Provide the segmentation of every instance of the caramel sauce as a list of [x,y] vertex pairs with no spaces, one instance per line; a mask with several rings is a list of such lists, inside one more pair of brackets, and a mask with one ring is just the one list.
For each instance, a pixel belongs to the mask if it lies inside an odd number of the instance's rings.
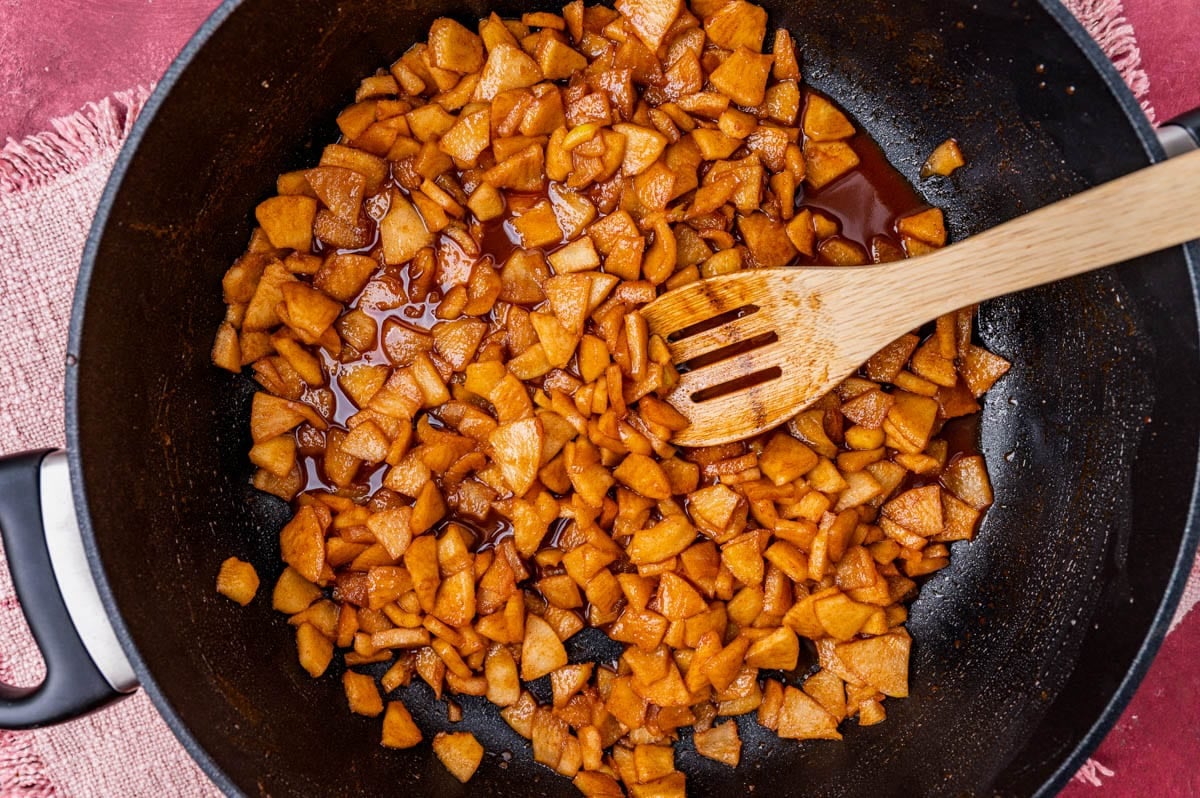
[[481,250],[492,257],[497,264],[503,264],[512,253],[520,248],[519,238],[511,226],[512,209],[507,207],[503,216],[482,224],[483,234],[481,242]]
[[801,205],[834,217],[839,223],[840,235],[870,251],[873,239],[883,237],[899,248],[900,243],[895,229],[898,218],[921,211],[929,207],[899,171],[888,162],[882,150],[866,133],[858,132],[850,141],[861,163],[847,174],[819,190],[805,190]]
[[947,465],[963,457],[978,455],[982,454],[979,448],[981,415],[977,412],[967,416],[957,417],[946,422],[938,436],[947,441],[948,446]]
[[512,536],[512,527],[508,520],[493,511],[482,521],[457,517],[452,519],[454,523],[467,529],[474,536],[475,542],[474,551],[481,551],[493,548],[505,538]]

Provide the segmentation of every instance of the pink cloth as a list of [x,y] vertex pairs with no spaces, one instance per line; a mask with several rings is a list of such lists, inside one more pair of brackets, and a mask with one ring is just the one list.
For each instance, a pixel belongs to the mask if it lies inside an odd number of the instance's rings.
[[[0,139],[45,129],[49,132],[8,144],[0,154],[0,431],[0,454],[36,447],[62,445],[62,376],[71,293],[85,233],[119,146],[150,85],[218,0],[0,0]],[[217,791],[182,750],[143,692],[87,718],[47,730],[0,733],[0,798],[217,795]],[[1063,794],[1075,798],[1096,792],[1108,796],[1179,796],[1200,794],[1200,771],[1194,767],[1200,732],[1200,612],[1185,616],[1200,596],[1200,571],[1194,573],[1174,628],[1135,699],[1107,739]],[[1068,0],[1068,4],[1115,62],[1151,116],[1163,119],[1200,104],[1200,4],[1193,0],[1124,0]],[[0,681],[35,684],[43,670],[22,620],[0,552]],[[57,119],[88,101],[107,97],[66,118]]]
[[1151,77],[1147,96],[1162,121],[1200,106],[1200,4],[1194,0],[1126,0],[1125,14],[1132,30],[1136,31],[1136,45],[1140,50],[1142,67]]
[[0,0],[0,141],[47,129],[50,119],[74,113],[84,102],[97,100],[140,83],[149,84],[157,78],[216,5],[219,0]]

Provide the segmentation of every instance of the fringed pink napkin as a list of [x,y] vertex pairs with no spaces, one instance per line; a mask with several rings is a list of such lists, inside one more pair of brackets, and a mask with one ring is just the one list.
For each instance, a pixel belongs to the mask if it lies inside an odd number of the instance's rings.
[[[53,121],[54,131],[7,144],[0,154],[0,431],[0,453],[63,445],[63,382],[68,323],[74,285],[83,246],[94,212],[118,150],[151,90],[141,87],[92,104],[73,116]],[[105,710],[61,727],[29,732],[0,732],[0,798],[199,796],[220,795],[175,739],[143,692]],[[0,682],[36,684],[44,670],[16,602],[7,568],[0,562]]]
[[[150,91],[141,86],[90,105],[68,118],[52,120],[53,131],[5,144],[0,160],[0,454],[63,444],[63,375],[68,320],[77,269],[87,231],[118,149]],[[146,697],[142,692],[87,718],[46,730],[0,733],[0,798],[206,796],[219,794],[182,749]],[[1156,769],[1130,755],[1137,745],[1138,713],[1191,684],[1185,695],[1191,713],[1163,709],[1162,744],[1154,750],[1167,758],[1195,747],[1198,667],[1196,654],[1200,625],[1193,616],[1183,630],[1171,636],[1135,703],[1111,737],[1066,790],[1072,794],[1105,783],[1105,795],[1194,794],[1200,784],[1185,785],[1167,760],[1153,792],[1139,775]],[[1142,67],[1135,31],[1126,18],[1120,0],[1069,0],[1067,4],[1109,55],[1153,119],[1148,99],[1149,79]],[[44,672],[17,604],[0,554],[0,681],[21,684],[35,684]],[[1191,0],[1129,0],[1130,5],[1158,6],[1165,17],[1168,5],[1178,4],[1183,14],[1194,13]],[[1200,573],[1193,573],[1176,625],[1200,597]],[[151,35],[179,40],[184,30],[165,30],[162,22],[146,26]],[[33,65],[11,62],[11,57],[0,52],[0,73]],[[1191,681],[1159,669],[1176,663],[1191,670]],[[131,75],[131,81],[153,79],[153,74]],[[194,25],[194,20],[180,16],[180,24]],[[0,30],[0,44],[13,33]]]

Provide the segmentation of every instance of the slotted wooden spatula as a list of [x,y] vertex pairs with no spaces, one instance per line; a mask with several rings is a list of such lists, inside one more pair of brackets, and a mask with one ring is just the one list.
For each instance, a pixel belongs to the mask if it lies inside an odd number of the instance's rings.
[[664,337],[682,378],[668,399],[691,423],[672,440],[681,445],[712,445],[741,439],[778,425],[823,396],[883,346],[937,316],[971,304],[1097,269],[1200,237],[1200,154],[1199,150],[1137,172],[1040,209],[918,259],[865,267],[790,267],[750,270],[691,283],[663,295],[642,310],[651,331]]

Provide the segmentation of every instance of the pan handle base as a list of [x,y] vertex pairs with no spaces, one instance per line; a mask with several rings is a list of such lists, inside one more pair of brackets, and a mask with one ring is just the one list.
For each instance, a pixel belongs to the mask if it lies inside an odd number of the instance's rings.
[[34,728],[68,720],[90,712],[133,690],[137,682],[101,603],[79,534],[65,453],[42,450],[0,459],[0,529],[17,597],[46,664],[46,677],[38,686],[22,687],[0,684],[0,729]]
[[1157,135],[1168,157],[1174,157],[1191,151],[1200,147],[1200,108],[1179,115],[1161,125],[1157,130]]

